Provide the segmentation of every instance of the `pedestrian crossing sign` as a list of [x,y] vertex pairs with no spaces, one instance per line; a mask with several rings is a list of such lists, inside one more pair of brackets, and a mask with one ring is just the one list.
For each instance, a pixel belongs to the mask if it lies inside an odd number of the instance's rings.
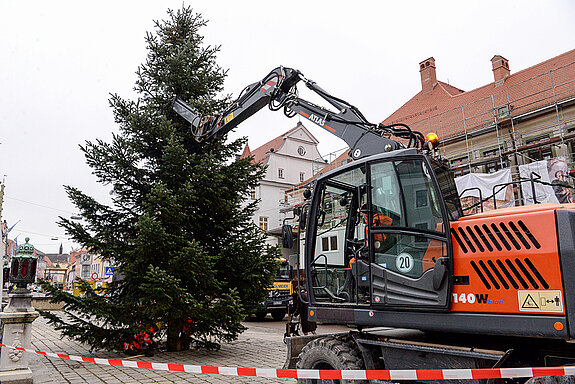
[[113,267],[105,267],[105,275],[113,275]]

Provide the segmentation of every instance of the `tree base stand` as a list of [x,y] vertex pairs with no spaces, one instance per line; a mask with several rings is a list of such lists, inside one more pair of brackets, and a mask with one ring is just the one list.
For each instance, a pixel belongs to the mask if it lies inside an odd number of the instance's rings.
[[[31,296],[30,292],[24,289],[17,289],[15,292],[9,295],[9,303],[4,312],[0,312],[0,320],[3,324],[3,328],[2,343],[9,346],[30,348],[31,340],[32,323],[39,315],[31,305]],[[17,384],[32,383],[32,372],[29,368],[28,363],[28,353],[22,351],[3,347],[0,356],[0,382]]]
[[6,371],[0,371],[0,383],[5,384],[32,384],[33,380],[32,371],[28,368],[23,369],[17,369]]

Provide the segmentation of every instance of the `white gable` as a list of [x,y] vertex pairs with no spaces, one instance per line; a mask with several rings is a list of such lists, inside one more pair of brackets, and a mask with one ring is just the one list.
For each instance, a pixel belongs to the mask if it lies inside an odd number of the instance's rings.
[[317,145],[319,142],[307,129],[301,122],[298,122],[297,126],[284,135],[284,141],[281,147],[275,152],[278,154],[285,155],[308,160],[313,160],[318,161],[321,156],[317,149]]
[[286,136],[286,138],[292,139],[300,141],[311,144],[313,145],[313,144],[317,145],[319,143],[317,139],[307,130],[303,124],[299,123],[294,130],[290,131]]

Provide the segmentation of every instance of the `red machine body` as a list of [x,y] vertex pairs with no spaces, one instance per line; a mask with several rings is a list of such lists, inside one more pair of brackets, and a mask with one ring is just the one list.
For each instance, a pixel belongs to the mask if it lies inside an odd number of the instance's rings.
[[451,310],[455,312],[477,312],[494,313],[565,314],[564,298],[555,213],[556,209],[575,208],[575,204],[561,205],[548,204],[508,208],[465,217],[451,223],[454,276],[470,276],[463,284],[455,284],[453,288]]

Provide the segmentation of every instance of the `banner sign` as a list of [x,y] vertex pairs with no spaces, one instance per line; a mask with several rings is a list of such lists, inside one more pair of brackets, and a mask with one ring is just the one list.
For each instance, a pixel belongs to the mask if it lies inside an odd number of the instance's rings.
[[[500,171],[492,173],[470,173],[460,177],[455,178],[456,187],[460,196],[464,214],[478,213],[479,212],[493,210],[494,206],[493,198],[487,199],[493,195],[495,186],[495,191],[496,207],[501,208],[514,206],[515,202],[512,185],[496,187],[502,184],[512,182],[511,169],[505,169]],[[479,204],[480,198],[484,200],[482,204]]]

